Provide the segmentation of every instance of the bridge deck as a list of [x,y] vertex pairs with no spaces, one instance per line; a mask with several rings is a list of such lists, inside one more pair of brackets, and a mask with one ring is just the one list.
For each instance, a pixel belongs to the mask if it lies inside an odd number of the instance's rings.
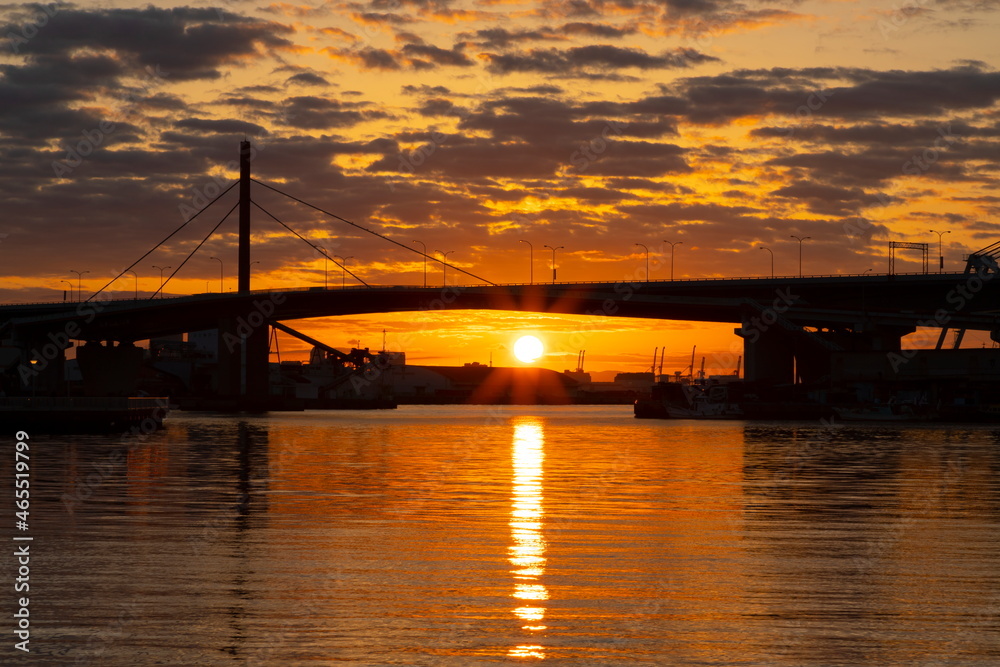
[[64,303],[13,304],[0,306],[0,331],[14,327],[20,335],[36,336],[52,331],[73,329],[72,338],[133,340],[216,327],[220,317],[267,317],[278,321],[330,316],[447,309],[480,309],[677,320],[740,323],[749,311],[772,307],[789,320],[804,326],[850,326],[862,320],[889,326],[941,325],[989,330],[997,327],[1000,281],[992,282],[992,275],[948,274],[884,274],[784,277],[721,278],[662,281],[548,283],[433,287],[400,286],[258,290],[247,293],[210,293],[176,297]]

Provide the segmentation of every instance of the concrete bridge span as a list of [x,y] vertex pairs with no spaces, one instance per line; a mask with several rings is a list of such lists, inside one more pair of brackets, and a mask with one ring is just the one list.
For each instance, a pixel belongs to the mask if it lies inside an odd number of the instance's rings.
[[98,355],[105,364],[117,354],[132,361],[132,343],[148,338],[218,328],[223,343],[240,351],[223,364],[231,393],[266,393],[268,324],[316,317],[439,310],[496,310],[726,323],[744,338],[747,379],[775,383],[791,381],[794,365],[800,377],[821,377],[828,368],[830,354],[839,351],[899,351],[901,337],[920,326],[997,332],[1000,327],[1000,282],[991,271],[975,273],[753,278],[692,280],[499,285],[464,285],[430,288],[399,286],[323,289],[275,290],[226,294],[206,294],[146,300],[116,300],[75,303],[21,304],[0,306],[0,334],[8,346],[19,348],[27,358],[45,346],[68,346],[71,341],[108,343]]

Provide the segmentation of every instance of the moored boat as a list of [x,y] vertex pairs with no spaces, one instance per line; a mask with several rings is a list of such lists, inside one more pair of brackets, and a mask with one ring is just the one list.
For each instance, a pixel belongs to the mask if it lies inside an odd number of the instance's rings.
[[144,433],[159,429],[169,410],[169,399],[165,397],[144,397],[0,397],[0,424],[3,428],[45,433],[125,432],[135,428]]

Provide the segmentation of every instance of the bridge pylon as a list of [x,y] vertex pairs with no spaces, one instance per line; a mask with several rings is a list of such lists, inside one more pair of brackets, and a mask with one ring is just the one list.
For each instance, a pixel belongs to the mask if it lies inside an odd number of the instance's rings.
[[[270,393],[268,381],[269,365],[269,328],[258,308],[248,303],[247,311],[235,317],[220,318],[218,322],[218,348],[217,391],[221,396],[236,399],[239,409],[266,409]],[[240,142],[239,221],[238,244],[238,291],[242,294],[249,294],[251,287],[250,275],[251,201],[250,197],[251,177],[251,163],[254,153],[250,140]]]
[[250,245],[251,227],[250,223],[251,203],[250,193],[251,181],[251,163],[253,151],[250,141],[246,140],[240,142],[239,216],[238,247],[238,291],[247,294],[250,290]]

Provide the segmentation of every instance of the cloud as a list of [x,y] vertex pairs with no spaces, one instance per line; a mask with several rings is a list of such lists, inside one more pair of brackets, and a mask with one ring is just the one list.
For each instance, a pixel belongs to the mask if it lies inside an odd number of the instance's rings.
[[367,46],[359,49],[327,48],[322,51],[333,58],[355,64],[363,70],[373,70],[392,71],[407,68],[417,70],[427,70],[442,66],[452,66],[467,67],[474,63],[458,50],[448,50],[427,44],[407,43],[397,50],[391,50]]
[[458,34],[459,39],[467,40],[478,47],[485,48],[502,49],[521,42],[560,39],[566,39],[553,34],[549,29],[520,29],[512,30],[502,27],[492,27],[471,32]]
[[309,86],[326,86],[330,84],[324,77],[318,74],[310,72],[301,72],[291,76],[286,80],[286,84],[291,84]]
[[459,51],[442,49],[436,46],[412,43],[403,45],[401,52],[408,61],[411,67],[418,67],[416,63],[426,64],[427,67],[434,65],[467,67],[473,64],[469,58]]
[[[31,39],[19,45],[18,51],[32,63],[44,63],[47,58],[70,55],[91,48],[113,52],[120,67],[136,74],[156,67],[176,81],[220,78],[220,67],[236,64],[243,58],[256,55],[259,49],[277,51],[292,46],[282,35],[293,32],[288,26],[210,9],[186,7],[168,8],[147,7],[142,9],[87,9],[69,8],[53,13],[44,29]],[[0,28],[4,35],[18,26],[11,24]]]
[[460,123],[458,128],[468,131],[488,132],[495,141],[506,143],[519,140],[537,146],[560,147],[567,159],[577,144],[599,139],[605,141],[624,136],[645,137],[661,136],[676,133],[676,128],[667,120],[659,119],[655,122],[636,122],[629,119],[622,120],[622,110],[619,106],[608,109],[586,104],[578,104],[548,97],[530,97],[521,96],[500,98],[483,103],[472,112],[467,113]]
[[536,49],[525,53],[485,54],[489,61],[488,69],[493,72],[503,74],[531,72],[559,75],[571,75],[592,70],[600,71],[633,68],[644,70],[651,69],[678,69],[708,62],[719,62],[718,58],[701,53],[693,49],[679,49],[656,56],[636,48],[624,48],[608,45],[587,45],[566,50],[550,49]]
[[870,202],[870,197],[861,187],[845,188],[835,187],[812,182],[798,181],[790,185],[774,190],[770,194],[777,197],[804,202],[811,211],[824,215],[851,215]]
[[579,36],[597,37],[606,39],[613,38],[621,38],[636,33],[637,29],[634,27],[621,28],[606,24],[589,22],[570,22],[556,28],[556,32],[570,35]]
[[210,119],[188,118],[177,122],[175,127],[201,132],[217,134],[242,134],[259,137],[267,136],[268,132],[264,127],[256,124],[234,119]]
[[621,38],[637,32],[637,28],[633,27],[621,28],[601,23],[576,21],[554,27],[550,26],[510,30],[503,27],[493,27],[459,34],[457,38],[468,41],[481,48],[494,49],[505,49],[516,44],[533,41],[564,41],[572,37],[593,37],[607,39]]
[[1000,73],[986,70],[979,66],[967,65],[944,70],[906,71],[899,70],[881,71],[859,68],[821,68],[753,70],[741,70],[713,76],[687,78],[675,84],[660,88],[672,99],[685,100],[687,118],[693,122],[720,123],[743,117],[774,114],[791,118],[822,119],[883,120],[887,118],[938,116],[950,111],[989,108],[1000,98]]
[[367,120],[387,117],[387,113],[365,108],[365,104],[342,102],[338,100],[312,96],[295,96],[283,101],[277,118],[284,121],[288,126],[301,129],[324,129],[349,127]]

